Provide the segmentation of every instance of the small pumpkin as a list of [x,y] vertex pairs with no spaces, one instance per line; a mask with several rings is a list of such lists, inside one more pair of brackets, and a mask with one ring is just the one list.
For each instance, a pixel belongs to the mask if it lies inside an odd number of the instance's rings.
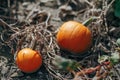
[[21,50],[20,50],[17,55],[16,58],[16,63],[19,69],[24,72],[27,73],[32,73],[38,70],[42,64],[42,58],[40,54],[41,53],[39,53],[36,51],[29,48],[25,48]]
[[65,22],[60,28],[58,32],[56,37],[58,38],[56,39],[58,44],[62,50],[63,49],[69,51],[73,53],[77,53],[75,54],[81,53],[85,51],[90,47],[92,40],[92,35],[90,30],[82,24],[78,22],[74,21],[67,21],[69,22]]

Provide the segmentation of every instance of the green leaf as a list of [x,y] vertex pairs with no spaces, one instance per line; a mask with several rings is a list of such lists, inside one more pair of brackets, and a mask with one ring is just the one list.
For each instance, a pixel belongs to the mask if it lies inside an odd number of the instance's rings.
[[120,45],[120,38],[118,38],[116,42],[119,47]]
[[118,64],[120,61],[120,54],[117,52],[113,53],[112,52],[110,59],[110,60],[112,63],[113,64]]
[[70,59],[67,59],[60,56],[56,56],[55,58],[56,59],[52,61],[53,64],[60,69],[68,70],[69,69],[73,70],[77,69],[78,66],[80,66],[78,62],[74,60]]
[[120,17],[120,0],[115,0],[115,5],[114,9],[115,11],[114,12],[116,17]]

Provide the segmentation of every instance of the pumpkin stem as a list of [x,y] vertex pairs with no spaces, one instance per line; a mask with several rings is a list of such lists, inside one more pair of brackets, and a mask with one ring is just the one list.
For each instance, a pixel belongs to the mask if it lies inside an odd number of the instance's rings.
[[100,18],[98,17],[90,17],[89,19],[85,20],[82,24],[86,26],[87,26],[94,20]]

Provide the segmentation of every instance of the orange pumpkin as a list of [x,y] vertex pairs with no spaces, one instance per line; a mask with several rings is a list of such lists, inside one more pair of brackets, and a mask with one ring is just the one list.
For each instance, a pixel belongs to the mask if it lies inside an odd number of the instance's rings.
[[75,21],[67,21],[69,22],[65,22],[60,28],[58,32],[56,38],[57,36],[57,42],[60,47],[60,48],[64,49],[73,53],[77,53],[75,54],[81,53],[85,51],[89,48],[92,41],[91,38],[92,37],[91,32],[89,29],[80,23]]
[[19,69],[24,72],[27,73],[32,73],[38,70],[42,64],[42,58],[40,54],[41,53],[39,53],[36,51],[29,48],[25,48],[21,50],[20,50],[17,55],[16,58],[16,63]]

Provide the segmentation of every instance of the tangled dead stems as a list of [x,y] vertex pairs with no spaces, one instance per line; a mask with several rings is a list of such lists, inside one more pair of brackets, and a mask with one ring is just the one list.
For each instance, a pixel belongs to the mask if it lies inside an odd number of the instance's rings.
[[[4,40],[3,36],[5,35],[1,34],[1,40],[9,46],[12,46],[10,47],[12,51],[12,52],[15,56],[16,57],[18,51],[23,48],[28,47],[32,48],[41,52],[43,57],[44,62],[43,60],[45,66],[49,73],[53,75],[56,78],[60,80],[69,80],[69,78],[66,78],[65,73],[67,71],[57,69],[52,63],[51,61],[54,60],[56,55],[60,53],[59,50],[59,48],[57,44],[55,39],[56,29],[55,29],[52,31],[47,28],[51,25],[49,25],[49,22],[51,15],[50,13],[47,13],[47,19],[46,17],[45,21],[38,22],[37,24],[31,24],[23,26],[22,27],[21,29],[20,29],[16,27],[15,28],[5,22],[1,19],[0,20],[0,24],[1,22],[3,26],[4,24],[4,30],[8,31],[8,27],[12,33],[8,41]],[[97,48],[97,44],[99,44],[100,37],[103,37],[102,33],[103,34],[107,35],[106,34],[105,32],[108,32],[108,28],[107,25],[104,25],[103,27],[104,20],[106,24],[105,14],[106,15],[109,8],[114,1],[115,0],[112,0],[110,4],[109,5],[107,4],[104,6],[108,7],[104,10],[101,10],[95,9],[95,7],[91,5],[94,3],[90,3],[88,0],[84,0],[93,8],[85,12],[89,14],[84,15],[87,19],[90,16],[94,17],[95,15],[96,19],[96,20],[92,22],[90,26],[94,24],[95,26],[92,27],[92,31],[96,31],[95,33],[99,35],[95,41],[95,45],[93,49],[94,51],[92,52],[95,52],[98,47]],[[92,68],[81,70],[80,66],[79,68],[78,66],[78,73],[74,72],[76,71],[71,71],[67,73],[67,74],[71,73],[70,74],[72,77],[74,74],[73,80],[79,80],[81,79],[86,80],[90,79],[87,76],[87,75],[89,71],[94,72],[95,70],[96,74],[94,78],[96,78],[96,80],[98,80],[102,78],[105,78],[109,72],[107,71],[109,71],[107,67],[109,67],[109,65],[104,65],[102,66],[98,66],[94,68]],[[106,72],[103,74],[101,74],[101,69],[104,69],[103,72]],[[27,17],[28,20],[29,18],[32,13],[32,11]],[[13,47],[14,43],[16,45],[14,49]],[[102,0],[103,5],[104,3],[106,1]],[[97,13],[99,15],[96,16]],[[43,12],[39,13],[42,14],[42,13]],[[72,72],[73,74],[73,75],[71,74]],[[91,13],[92,11],[92,15]],[[51,27],[53,27],[52,25]],[[105,70],[106,69],[108,70]]]
[[[51,15],[48,12],[47,16],[48,16],[46,20],[40,23],[28,25],[21,26],[23,27],[20,29],[16,27],[16,28],[13,27],[8,24],[1,19],[0,20],[3,25],[6,25],[4,26],[10,28],[11,31],[13,32],[9,38],[9,40],[4,40],[3,37],[5,37],[5,36],[1,34],[1,40],[6,44],[7,44],[8,47],[9,45],[12,51],[11,53],[14,54],[14,59],[16,59],[16,56],[19,50],[21,50],[23,48],[28,47],[41,52],[39,53],[42,53],[43,59],[44,64],[46,68],[49,72],[51,74],[57,78],[61,78],[59,77],[61,76],[57,77],[58,76],[52,67],[51,62],[51,61],[54,57],[56,54],[55,48],[58,48],[57,44],[56,44],[54,35],[55,35],[56,30],[52,31],[51,31],[47,29],[50,25],[49,24],[49,20]],[[8,32],[7,28],[5,29],[7,33],[7,30]],[[15,49],[13,46],[11,45],[15,45]],[[40,14],[43,14],[41,11]]]

